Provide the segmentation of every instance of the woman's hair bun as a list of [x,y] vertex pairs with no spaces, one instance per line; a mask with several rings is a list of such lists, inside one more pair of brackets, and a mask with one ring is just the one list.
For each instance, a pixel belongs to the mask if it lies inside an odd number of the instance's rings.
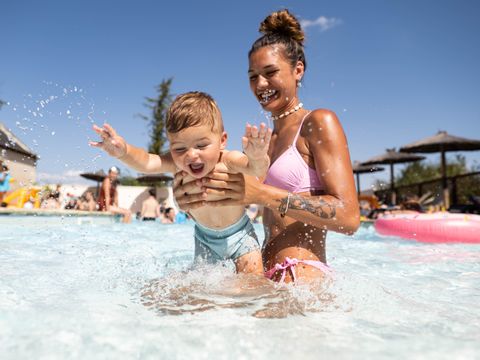
[[274,12],[265,18],[263,22],[260,25],[259,31],[266,35],[273,34],[277,34],[281,36],[289,37],[296,41],[302,45],[304,41],[305,37],[304,33],[299,22],[296,17],[292,14],[286,9]]

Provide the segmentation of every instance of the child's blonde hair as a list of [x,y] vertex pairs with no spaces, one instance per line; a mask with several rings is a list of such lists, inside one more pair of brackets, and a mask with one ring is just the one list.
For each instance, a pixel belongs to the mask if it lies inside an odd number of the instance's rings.
[[213,132],[218,133],[222,133],[224,130],[223,123],[220,111],[215,101],[209,94],[202,92],[195,91],[193,92],[188,92],[177,96],[170,106],[167,113],[166,126],[167,133],[176,133],[186,128],[197,126],[206,125],[210,126]]

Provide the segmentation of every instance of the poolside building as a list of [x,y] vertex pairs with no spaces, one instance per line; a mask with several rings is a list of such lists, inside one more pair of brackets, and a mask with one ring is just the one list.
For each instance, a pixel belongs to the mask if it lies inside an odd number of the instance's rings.
[[11,184],[11,189],[14,190],[21,187],[32,185],[36,179],[36,165],[38,160],[38,156],[16,136],[0,121],[0,159],[4,164],[8,166],[11,176],[14,180]]

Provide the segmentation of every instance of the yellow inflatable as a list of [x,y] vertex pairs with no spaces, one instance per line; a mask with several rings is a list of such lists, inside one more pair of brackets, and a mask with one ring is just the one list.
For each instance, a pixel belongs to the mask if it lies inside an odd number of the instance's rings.
[[12,207],[23,208],[25,203],[31,199],[33,200],[33,208],[40,208],[40,190],[42,189],[36,188],[20,188],[10,193],[4,197],[3,202],[7,204],[7,207]]

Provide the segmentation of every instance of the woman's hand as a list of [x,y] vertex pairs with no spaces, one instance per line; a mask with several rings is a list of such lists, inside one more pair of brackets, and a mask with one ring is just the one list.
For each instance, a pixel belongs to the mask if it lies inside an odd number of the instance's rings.
[[210,205],[214,206],[237,205],[245,205],[244,201],[245,195],[245,178],[243,174],[237,173],[236,174],[219,171],[214,171],[199,181],[198,182],[202,189],[207,195],[207,200]]
[[182,210],[187,211],[201,207],[205,205],[207,195],[200,187],[195,179],[189,182],[185,183],[184,182],[187,173],[182,171],[178,171],[175,175],[173,183],[173,194],[178,205]]
[[173,187],[174,191],[174,195],[179,206],[184,210],[189,210],[198,208],[206,205],[213,206],[226,206],[239,205],[243,206],[248,204],[257,202],[259,189],[261,184],[256,178],[247,176],[240,174],[227,173],[218,167],[212,171],[209,175],[201,179],[192,181],[187,183],[183,183],[186,173],[178,172],[175,176]]

